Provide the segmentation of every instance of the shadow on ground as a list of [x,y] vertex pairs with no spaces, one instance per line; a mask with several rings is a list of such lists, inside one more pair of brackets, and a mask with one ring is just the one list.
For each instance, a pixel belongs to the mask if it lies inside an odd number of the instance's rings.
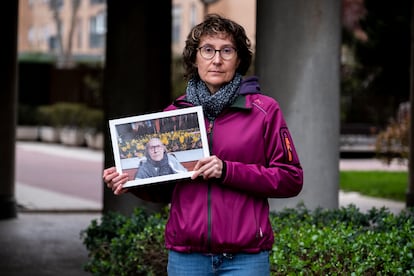
[[56,275],[63,276],[72,276],[91,275],[83,270],[83,266],[86,262],[88,253],[80,237],[80,232],[88,227],[91,221],[100,217],[101,213],[19,213],[17,218],[4,220],[0,220],[0,275],[7,276],[22,275],[27,276],[31,275],[42,276]]

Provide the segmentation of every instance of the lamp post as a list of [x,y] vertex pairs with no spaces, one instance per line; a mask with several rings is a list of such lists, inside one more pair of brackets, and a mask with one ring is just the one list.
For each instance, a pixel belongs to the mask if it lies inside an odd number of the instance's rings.
[[208,11],[208,7],[209,5],[214,3],[218,1],[219,0],[199,0],[203,3],[204,9],[203,8],[204,18],[207,15]]

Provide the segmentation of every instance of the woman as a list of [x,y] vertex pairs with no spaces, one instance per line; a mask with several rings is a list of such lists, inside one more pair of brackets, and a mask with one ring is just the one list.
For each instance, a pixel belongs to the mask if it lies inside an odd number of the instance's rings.
[[[246,74],[251,62],[252,54],[250,42],[241,26],[231,20],[215,15],[208,15],[204,21],[193,28],[187,38],[183,56],[188,82],[186,93],[165,110],[201,105],[207,120],[206,124],[211,155],[198,161],[191,179],[177,183],[167,197],[171,201],[170,213],[165,232],[166,247],[169,251],[168,270],[169,275],[214,275],[222,273],[232,273],[236,275],[270,275],[269,252],[272,248],[274,237],[269,218],[269,209],[268,198],[282,198],[295,196],[301,191],[303,182],[303,172],[288,129],[278,103],[273,99],[261,94],[257,78],[253,77],[242,80],[242,75]],[[116,195],[127,191],[121,187],[127,180],[127,175],[118,175],[113,167],[104,171],[104,180]],[[139,196],[140,191],[131,191]]]
[[178,173],[187,171],[185,167],[171,154],[168,154],[165,146],[159,138],[151,138],[146,145],[145,150],[145,154],[146,160],[141,163],[138,169],[138,172],[135,178],[138,179],[147,178]]

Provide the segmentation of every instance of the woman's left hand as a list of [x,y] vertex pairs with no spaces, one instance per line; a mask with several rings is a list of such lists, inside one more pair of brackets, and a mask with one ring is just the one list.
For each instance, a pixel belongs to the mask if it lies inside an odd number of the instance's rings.
[[194,172],[191,178],[191,179],[195,179],[199,176],[201,176],[206,180],[212,178],[220,178],[222,174],[223,165],[223,161],[216,156],[214,155],[204,158],[200,159],[196,164],[194,168]]

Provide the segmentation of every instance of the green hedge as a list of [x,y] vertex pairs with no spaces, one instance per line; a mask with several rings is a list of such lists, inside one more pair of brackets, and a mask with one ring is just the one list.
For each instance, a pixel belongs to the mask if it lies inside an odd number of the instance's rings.
[[[353,275],[414,275],[414,209],[409,209],[396,215],[384,208],[380,209],[373,208],[366,213],[361,213],[353,204],[345,208],[328,210],[322,209],[308,210],[303,206],[271,214],[271,221],[274,228],[276,242],[270,255],[272,275],[336,275],[340,274]],[[99,221],[95,220],[80,234],[89,253],[89,259],[85,266],[85,270],[95,275],[166,275],[167,252],[164,247],[164,228],[167,217],[168,210],[155,214],[148,214],[138,208],[129,218],[115,213],[104,214]]]
[[103,131],[104,125],[104,121],[103,112],[101,109],[89,107],[84,104],[80,103],[70,102],[59,102],[49,105],[43,105],[38,107],[36,111],[37,113],[37,124],[42,125],[57,127],[77,127],[89,129],[92,129],[96,131]]

